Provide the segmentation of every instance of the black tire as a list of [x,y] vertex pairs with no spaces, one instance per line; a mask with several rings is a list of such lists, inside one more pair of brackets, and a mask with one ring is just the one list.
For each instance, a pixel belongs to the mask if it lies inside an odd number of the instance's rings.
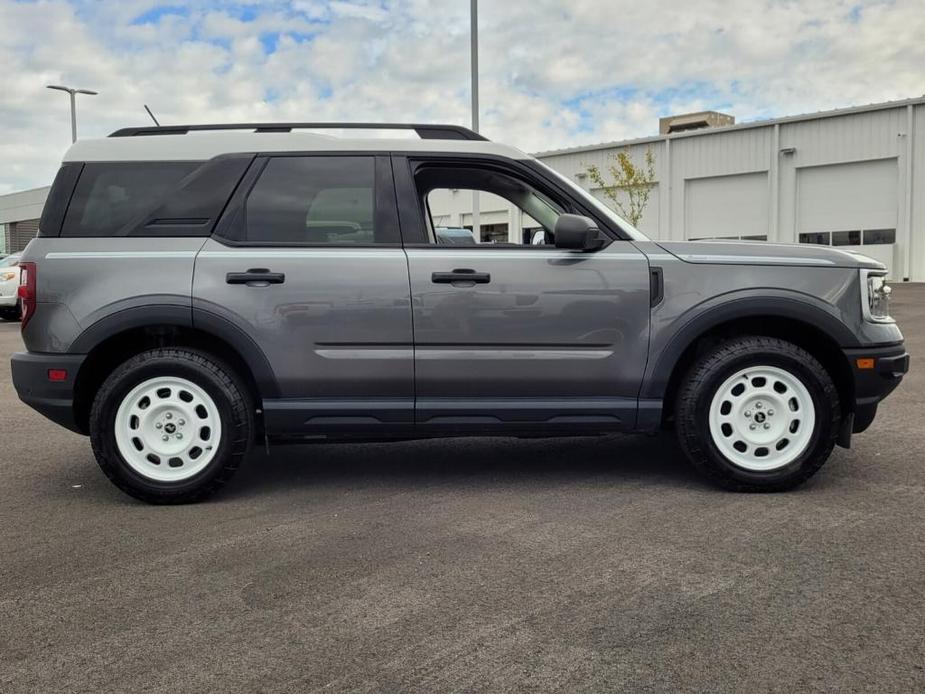
[[[841,417],[838,393],[830,375],[817,359],[800,347],[781,339],[759,336],[743,336],[720,343],[697,360],[689,370],[678,392],[675,410],[676,429],[681,447],[696,468],[714,482],[726,489],[743,492],[773,492],[790,490],[800,485],[816,473],[829,457],[834,447]],[[808,445],[798,457],[778,469],[767,471],[753,471],[732,463],[717,447],[710,432],[709,415],[711,402],[716,392],[726,380],[744,368],[760,365],[778,367],[798,378],[809,392],[815,409],[815,423]]]
[[0,319],[13,322],[21,320],[21,315],[20,310],[18,306],[15,307],[5,308],[0,309]]
[[[92,447],[98,463],[108,478],[124,492],[138,499],[155,504],[176,504],[200,501],[216,492],[230,480],[242,462],[250,443],[254,429],[254,410],[250,393],[234,371],[209,354],[186,348],[158,348],[138,354],[117,367],[101,386],[94,399],[90,417],[90,434]],[[153,480],[141,475],[128,464],[118,450],[115,435],[115,420],[118,409],[123,400],[136,385],[156,376],[170,376],[188,379],[207,392],[218,408],[222,431],[217,450],[212,460],[196,475],[186,480],[166,482]]]

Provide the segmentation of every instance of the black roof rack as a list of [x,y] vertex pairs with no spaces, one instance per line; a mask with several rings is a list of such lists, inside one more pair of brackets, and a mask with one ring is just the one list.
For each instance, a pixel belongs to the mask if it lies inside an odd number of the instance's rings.
[[466,140],[484,140],[488,139],[470,129],[462,126],[449,124],[409,124],[387,123],[355,123],[318,122],[314,123],[257,123],[211,124],[130,127],[119,129],[108,137],[126,137],[156,135],[173,135],[186,134],[192,131],[249,130],[259,133],[282,132],[290,132],[294,129],[359,129],[388,130],[414,130],[421,139]]

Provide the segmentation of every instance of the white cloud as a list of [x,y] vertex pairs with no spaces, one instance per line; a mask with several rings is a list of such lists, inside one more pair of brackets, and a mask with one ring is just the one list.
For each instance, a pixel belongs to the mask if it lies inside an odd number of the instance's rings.
[[[469,122],[468,3],[457,0],[333,0],[266,0],[257,6],[222,0],[195,0],[162,4],[141,0],[114,2],[0,2],[0,162],[0,192],[48,183],[69,140],[67,97],[44,89],[44,84],[63,83],[100,90],[100,96],[79,98],[80,136],[101,136],[122,126],[147,123],[142,104],[149,103],[163,123],[251,120],[380,120]],[[920,0],[849,2],[842,0],[603,3],[598,0],[514,0],[482,2],[480,7],[482,129],[489,137],[534,150],[653,134],[660,114],[711,107],[734,113],[739,121],[925,94],[924,14]]]

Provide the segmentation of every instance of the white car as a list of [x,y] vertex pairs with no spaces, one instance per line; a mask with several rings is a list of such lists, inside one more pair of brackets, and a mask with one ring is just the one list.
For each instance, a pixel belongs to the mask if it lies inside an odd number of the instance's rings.
[[0,259],[0,319],[9,320],[19,320],[20,312],[18,293],[18,288],[20,280],[20,271],[18,266],[19,254],[13,254]]

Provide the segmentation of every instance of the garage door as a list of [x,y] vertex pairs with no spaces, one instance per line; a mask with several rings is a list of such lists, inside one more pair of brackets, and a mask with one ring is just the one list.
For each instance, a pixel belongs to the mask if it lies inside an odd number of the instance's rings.
[[798,238],[799,242],[839,246],[844,250],[857,250],[884,263],[891,279],[896,279],[894,270],[896,231],[898,215],[898,164],[896,158],[797,169],[797,214]]
[[896,159],[879,160],[804,168],[797,170],[797,216],[799,233],[870,229],[895,229],[897,222],[897,205],[898,168]]
[[689,239],[706,238],[731,238],[764,236],[768,235],[769,219],[769,200],[767,172],[689,179],[685,183],[685,237]]

